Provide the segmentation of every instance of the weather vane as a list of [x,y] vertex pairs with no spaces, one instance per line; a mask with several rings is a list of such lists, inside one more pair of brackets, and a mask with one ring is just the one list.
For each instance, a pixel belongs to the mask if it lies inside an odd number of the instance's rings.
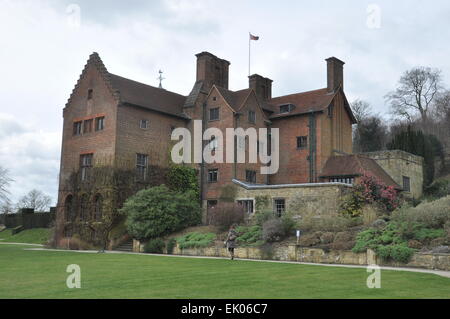
[[163,89],[161,88],[163,88],[162,86],[162,82],[165,78],[162,76],[163,72],[162,70],[159,70],[159,77],[157,78],[159,81],[159,88]]

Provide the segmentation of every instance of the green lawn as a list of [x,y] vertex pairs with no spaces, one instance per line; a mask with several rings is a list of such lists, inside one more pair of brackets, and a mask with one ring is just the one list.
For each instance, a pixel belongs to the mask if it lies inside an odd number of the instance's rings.
[[12,229],[7,229],[1,232],[0,233],[0,242],[30,243],[39,244],[44,244],[48,241],[50,229],[46,228],[38,228],[34,229],[24,230],[12,236]]
[[[381,271],[381,289],[367,289],[366,284],[367,273],[365,269],[358,269],[264,262],[185,258],[122,254],[94,254],[71,252],[37,251],[24,250],[28,246],[0,244],[0,298],[450,298],[450,278],[444,278],[436,275],[395,271]],[[81,289],[67,289],[66,284],[66,267],[70,264],[78,264],[81,268]]]

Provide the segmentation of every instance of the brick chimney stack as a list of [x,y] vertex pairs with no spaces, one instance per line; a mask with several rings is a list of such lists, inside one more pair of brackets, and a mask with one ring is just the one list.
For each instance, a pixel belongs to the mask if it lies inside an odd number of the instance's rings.
[[267,100],[271,99],[272,95],[272,80],[268,78],[263,77],[257,74],[252,74],[254,75],[249,76],[249,88],[253,89],[259,97],[264,98],[262,99]]
[[229,68],[230,62],[220,58],[208,52],[203,52],[196,54],[197,60],[197,75],[196,77],[197,81],[204,81],[204,90],[209,90],[214,84],[224,88],[228,89],[229,72]]
[[329,93],[334,92],[341,85],[343,89],[343,65],[346,63],[334,57],[329,57],[331,58],[326,59],[327,63],[327,88]]

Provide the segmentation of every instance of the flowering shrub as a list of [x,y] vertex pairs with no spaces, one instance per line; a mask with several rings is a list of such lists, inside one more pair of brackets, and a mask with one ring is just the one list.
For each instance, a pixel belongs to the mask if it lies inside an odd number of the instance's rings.
[[359,216],[361,213],[361,208],[366,204],[378,204],[380,208],[389,212],[395,210],[399,205],[399,199],[396,190],[391,186],[386,185],[375,177],[366,173],[360,178],[360,182],[356,185],[354,187],[350,195],[345,199],[341,205],[341,211],[346,215],[353,217]]

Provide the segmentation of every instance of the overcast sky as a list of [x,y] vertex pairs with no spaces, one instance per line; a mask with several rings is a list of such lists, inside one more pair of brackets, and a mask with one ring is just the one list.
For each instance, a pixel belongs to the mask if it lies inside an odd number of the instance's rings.
[[195,82],[195,53],[208,51],[230,61],[230,90],[242,89],[248,86],[248,31],[260,36],[260,40],[252,42],[252,72],[274,79],[273,96],[326,87],[325,57],[336,56],[345,62],[345,90],[349,101],[359,98],[368,101],[376,111],[389,118],[383,96],[394,88],[402,72],[415,66],[430,66],[442,69],[445,85],[450,88],[450,1],[442,1],[245,1],[169,0],[165,1],[47,0],[0,0],[0,166],[7,168],[15,181],[10,188],[13,201],[33,188],[47,192],[56,202],[61,140],[62,110],[90,54],[97,51],[110,72],[156,86],[159,68],[163,70],[166,80],[162,83],[166,89],[187,95]]

